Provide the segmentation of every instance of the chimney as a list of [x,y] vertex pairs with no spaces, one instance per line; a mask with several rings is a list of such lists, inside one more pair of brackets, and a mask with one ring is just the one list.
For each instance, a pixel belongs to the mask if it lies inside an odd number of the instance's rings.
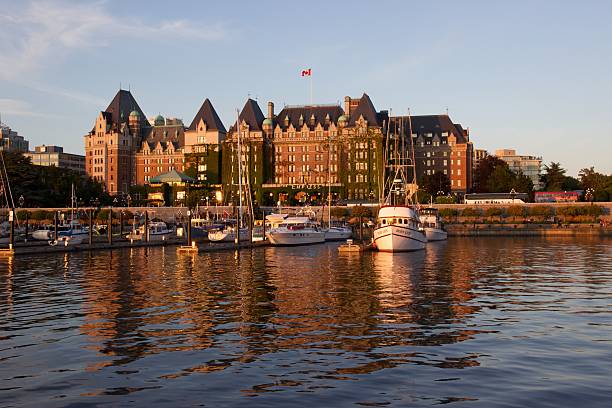
[[345,96],[344,101],[344,109],[345,115],[350,116],[350,105],[351,99],[349,96]]
[[268,113],[267,118],[269,119],[273,119],[274,117],[274,103],[270,101],[268,103]]

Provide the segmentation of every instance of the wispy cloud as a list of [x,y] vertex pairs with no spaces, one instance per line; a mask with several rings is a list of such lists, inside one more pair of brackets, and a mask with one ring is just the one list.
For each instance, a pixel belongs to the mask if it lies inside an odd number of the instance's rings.
[[0,12],[0,79],[14,80],[26,77],[46,66],[60,61],[72,52],[81,49],[107,47],[122,39],[143,38],[153,40],[182,38],[201,41],[215,41],[225,38],[227,31],[223,24],[213,24],[209,26],[196,25],[186,20],[169,20],[156,23],[149,23],[137,18],[124,18],[112,15],[106,8],[106,2],[82,3],[69,3],[58,1],[33,0],[24,8],[20,2],[18,9],[5,9]]
[[23,116],[27,117],[50,118],[61,118],[60,115],[51,114],[37,111],[33,109],[31,105],[27,102],[21,100],[6,98],[0,98],[0,114],[7,116]]

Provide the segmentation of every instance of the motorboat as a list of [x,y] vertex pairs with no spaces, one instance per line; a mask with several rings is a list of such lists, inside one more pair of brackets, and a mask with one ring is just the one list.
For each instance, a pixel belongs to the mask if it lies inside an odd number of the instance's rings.
[[351,228],[347,226],[333,226],[333,225],[324,229],[325,237],[325,241],[343,241],[352,237],[353,232]]
[[424,249],[427,242],[427,238],[424,232],[421,228],[418,214],[415,208],[410,206],[392,206],[383,206],[379,211],[376,226],[373,233],[375,246],[379,251],[386,252],[397,252],[421,250]]
[[318,223],[305,216],[291,216],[287,214],[271,214],[266,217],[266,222],[269,227],[266,232],[266,236],[272,245],[302,245],[320,243],[325,242],[325,233],[320,227]]
[[235,242],[236,236],[236,231],[238,230],[239,241],[246,241],[250,239],[250,236],[248,228],[240,228],[235,225],[227,225],[225,227],[208,231],[208,237],[209,241],[214,242]]
[[444,228],[444,226],[438,210],[438,209],[431,207],[419,209],[419,218],[426,235],[428,241],[439,241],[447,239],[447,232]]
[[84,236],[80,235],[75,235],[73,236],[58,236],[58,238],[53,240],[48,241],[51,246],[66,246],[64,247],[78,245],[82,243],[84,239]]
[[169,228],[165,222],[159,221],[156,221],[148,223],[148,238],[146,237],[144,224],[137,228],[135,228],[125,237],[129,240],[139,240],[156,241],[165,240],[170,237],[175,232]]
[[[69,222],[58,225],[57,232],[57,237],[74,237],[79,236],[84,238],[89,235],[89,231],[88,227],[82,226],[78,220],[74,219]],[[55,238],[55,229],[53,225],[47,225],[35,231],[32,234],[32,238],[36,240],[42,240],[46,241],[51,240]]]

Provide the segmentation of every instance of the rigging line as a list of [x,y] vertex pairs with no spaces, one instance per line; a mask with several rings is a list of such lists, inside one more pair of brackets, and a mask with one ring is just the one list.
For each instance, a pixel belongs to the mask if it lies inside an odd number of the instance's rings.
[[8,195],[7,198],[7,203],[10,196],[10,204],[12,204],[12,208],[15,208],[15,205],[11,187],[10,186],[8,179],[8,175],[4,158],[4,156],[3,152],[0,152],[0,158],[2,162],[3,168],[4,176],[6,180],[6,189],[8,190],[9,196]]

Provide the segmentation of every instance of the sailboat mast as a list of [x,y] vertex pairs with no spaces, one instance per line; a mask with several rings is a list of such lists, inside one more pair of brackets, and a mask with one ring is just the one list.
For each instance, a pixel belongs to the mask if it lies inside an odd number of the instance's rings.
[[242,216],[243,218],[242,209],[242,166],[241,143],[241,138],[239,116],[239,111],[237,110],[237,145],[238,167],[238,175],[239,181],[238,185],[239,205],[239,213],[238,228],[242,228]]
[[331,137],[328,131],[328,166],[327,164],[328,170],[328,229],[331,225],[331,153],[332,149],[331,142]]
[[[408,108],[409,135],[410,139],[411,157],[412,164],[413,177],[412,181],[414,186],[416,187],[417,183],[416,172],[416,164],[415,159],[414,144],[412,135],[412,131],[411,114],[410,108]],[[414,193],[415,200],[414,201],[418,203],[418,189],[417,187]]]

